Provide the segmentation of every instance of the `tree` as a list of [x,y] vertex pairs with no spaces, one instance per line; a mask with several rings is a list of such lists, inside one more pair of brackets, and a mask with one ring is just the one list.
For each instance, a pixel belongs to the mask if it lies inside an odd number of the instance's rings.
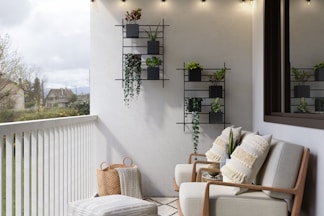
[[22,58],[18,55],[17,51],[12,50],[9,36],[7,34],[4,36],[0,35],[0,101],[4,101],[7,100],[8,102],[12,95],[16,94],[19,88],[19,87],[25,91],[32,90],[33,85],[31,80],[36,76],[37,72],[37,68],[33,65],[31,66],[23,63]]

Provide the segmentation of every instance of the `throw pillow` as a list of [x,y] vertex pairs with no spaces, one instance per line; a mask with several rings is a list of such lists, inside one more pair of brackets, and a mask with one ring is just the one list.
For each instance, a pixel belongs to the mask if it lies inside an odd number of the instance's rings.
[[229,143],[229,136],[231,128],[233,132],[233,137],[234,141],[239,140],[241,135],[242,127],[240,127],[234,128],[234,126],[230,126],[230,127],[225,128],[222,132],[220,136],[217,137],[213,143],[212,148],[208,150],[205,154],[207,158],[208,161],[215,162],[220,162],[222,158],[224,155],[225,149],[225,145]]
[[[250,184],[255,178],[265,160],[269,150],[272,136],[270,135],[262,136],[254,134],[250,134],[243,138],[241,145],[236,148],[232,154],[230,159],[228,163],[221,168],[222,173],[224,182],[243,183]],[[234,188],[236,194],[246,191],[246,189],[242,188]]]

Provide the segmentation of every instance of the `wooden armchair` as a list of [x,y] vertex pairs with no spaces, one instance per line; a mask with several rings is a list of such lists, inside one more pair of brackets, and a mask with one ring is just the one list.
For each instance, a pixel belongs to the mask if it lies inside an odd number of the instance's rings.
[[[184,183],[180,186],[179,197],[179,215],[192,216],[200,215],[207,216],[228,216],[232,215],[251,216],[275,216],[298,216],[300,215],[310,153],[309,149],[295,144],[287,143],[282,141],[274,140],[271,145],[269,153],[266,160],[258,174],[254,184],[238,184],[220,181],[210,181],[206,183],[198,182],[188,183]],[[247,188],[248,190],[238,194],[232,192],[231,188]]]
[[286,188],[272,187],[260,185],[248,184],[238,184],[219,181],[212,181],[208,182],[206,187],[205,194],[203,211],[202,216],[210,216],[209,201],[209,197],[211,185],[216,185],[231,186],[243,188],[246,188],[250,190],[261,191],[265,190],[268,191],[291,194],[293,195],[293,202],[292,207],[291,216],[299,216],[300,214],[303,197],[306,178],[310,151],[308,148],[305,148],[302,159],[298,175],[295,186],[292,188]]

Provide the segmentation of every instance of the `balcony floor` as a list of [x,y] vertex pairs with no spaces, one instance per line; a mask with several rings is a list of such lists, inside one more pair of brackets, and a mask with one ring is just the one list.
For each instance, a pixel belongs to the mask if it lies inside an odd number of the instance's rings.
[[158,215],[161,216],[178,216],[177,206],[176,202],[178,199],[178,197],[147,197],[149,198],[145,198],[145,200],[156,203],[158,206]]

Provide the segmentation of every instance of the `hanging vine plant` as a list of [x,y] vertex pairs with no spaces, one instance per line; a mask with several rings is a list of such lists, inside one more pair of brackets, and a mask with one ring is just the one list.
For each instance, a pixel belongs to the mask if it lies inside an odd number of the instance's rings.
[[124,101],[127,106],[129,106],[129,102],[133,100],[135,95],[138,96],[140,92],[141,82],[141,55],[139,54],[126,54],[124,60],[125,69],[124,70],[125,75],[124,82]]
[[[192,135],[193,143],[194,153],[197,153],[198,151],[199,138],[200,130],[199,126],[200,124],[199,116],[199,112],[201,109],[201,103],[202,99],[200,98],[187,98],[185,102],[186,109],[187,111],[192,113],[192,131],[193,131]],[[188,108],[190,107],[189,102],[192,101],[192,108]]]

